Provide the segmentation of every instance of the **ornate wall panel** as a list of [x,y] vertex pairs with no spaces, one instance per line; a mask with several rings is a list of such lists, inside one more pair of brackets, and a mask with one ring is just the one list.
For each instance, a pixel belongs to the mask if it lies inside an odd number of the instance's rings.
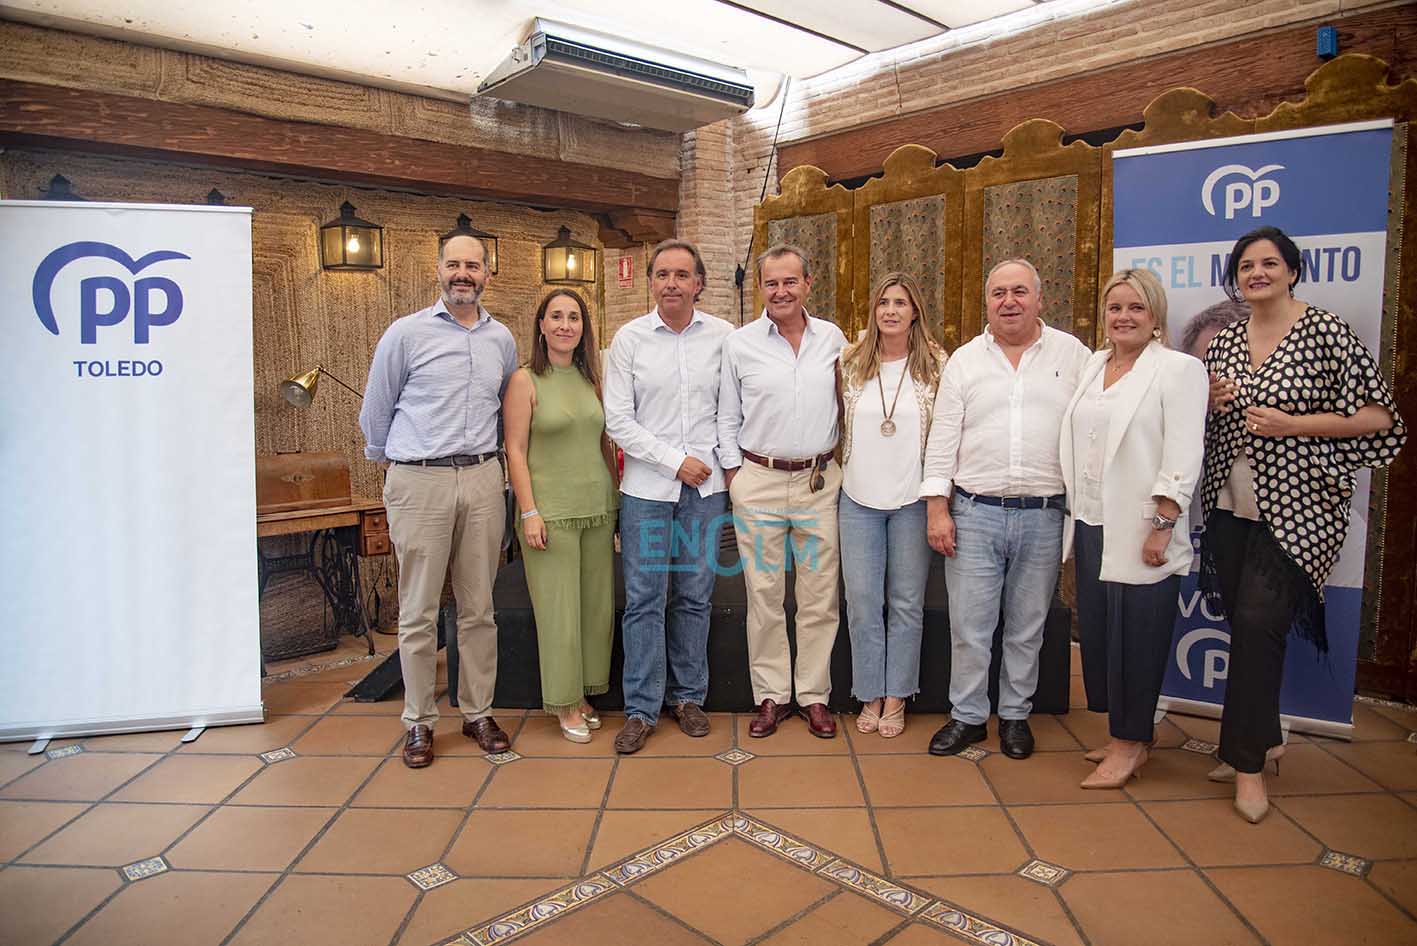
[[[1076,278],[1076,240],[1078,209],[1078,179],[1075,174],[1058,177],[996,185],[984,190],[983,239],[981,272],[986,274],[997,264],[1007,259],[1023,258],[1033,263],[1042,279],[1043,316],[1046,324],[1064,331],[1073,331],[1074,315],[1071,306],[1055,301],[1071,299]],[[982,326],[985,315],[985,306],[982,293],[974,309]]]
[[1038,268],[1044,280],[1044,320],[1050,324],[1068,330],[1090,345],[1094,344],[1102,171],[1100,150],[1080,141],[1062,146],[1063,128],[1050,120],[1036,119],[1021,124],[1005,135],[1002,157],[988,157],[965,172],[965,222],[961,311],[969,314],[962,326],[962,341],[981,332],[984,322],[983,282],[993,263],[1012,257],[1026,257]]
[[941,267],[944,243],[946,198],[937,196],[881,203],[869,208],[870,245],[869,262],[869,279],[861,283],[865,292],[861,295],[853,323],[853,330],[863,329],[871,316],[875,300],[870,296],[871,288],[887,272],[903,272],[914,277],[920,285],[925,314],[933,336],[939,337],[938,327],[943,298]]
[[837,215],[832,212],[770,221],[767,227],[767,241],[759,250],[781,243],[795,245],[806,253],[813,282],[808,308],[815,314],[836,313],[838,292],[834,262],[839,239]]
[[[844,328],[850,325],[852,306],[852,193],[839,185],[828,186],[825,176],[819,169],[804,167],[794,169],[783,178],[779,194],[766,200],[755,208],[753,250],[755,255],[781,240],[802,239],[812,244],[801,248],[807,251],[812,268],[813,286],[808,303],[809,310],[819,317],[832,318]],[[752,318],[762,310],[762,298],[754,281]],[[750,261],[749,279],[754,279]]]
[[963,174],[949,165],[937,166],[937,155],[929,149],[913,145],[897,149],[886,161],[884,176],[871,180],[854,192],[855,204],[854,256],[856,297],[852,325],[854,332],[865,327],[875,300],[868,297],[875,282],[888,271],[903,271],[915,277],[921,286],[930,333],[951,352],[959,343],[959,300],[961,221],[963,206]]

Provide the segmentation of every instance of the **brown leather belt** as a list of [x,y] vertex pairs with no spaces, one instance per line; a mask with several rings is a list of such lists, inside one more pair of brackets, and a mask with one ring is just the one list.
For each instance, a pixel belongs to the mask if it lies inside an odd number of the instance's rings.
[[800,459],[787,459],[775,458],[758,455],[747,450],[740,449],[740,453],[746,459],[770,469],[793,472],[803,471],[819,466],[825,467],[826,463],[832,459],[833,451],[828,451],[814,458]]

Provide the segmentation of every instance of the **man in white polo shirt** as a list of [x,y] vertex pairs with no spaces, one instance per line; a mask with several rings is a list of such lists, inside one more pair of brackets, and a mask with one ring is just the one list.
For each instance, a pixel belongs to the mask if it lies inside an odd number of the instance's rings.
[[[758,712],[748,728],[750,737],[768,737],[791,712],[794,684],[799,708],[814,736],[832,738],[836,725],[826,705],[830,695],[830,658],[839,625],[838,592],[837,498],[843,473],[831,456],[838,439],[835,364],[846,339],[834,323],[812,317],[803,306],[811,288],[810,266],[802,249],[779,243],[757,258],[757,279],[766,306],[762,317],[735,331],[724,343],[718,416],[720,459],[727,475],[748,599],[747,629],[751,680]],[[797,658],[793,667],[786,631],[784,604],[786,569],[795,571]]]
[[719,532],[726,516],[726,484],[717,457],[717,411],[722,344],[733,328],[728,322],[697,310],[695,304],[704,284],[705,270],[699,250],[690,242],[670,239],[659,243],[650,253],[646,271],[656,308],[619,329],[609,350],[603,399],[608,434],[625,452],[620,525],[626,608],[622,624],[626,723],[614,742],[619,754],[638,752],[653,731],[664,703],[687,735],[702,738],[711,728],[703,709],[708,680],[707,645]]
[[986,330],[955,351],[943,370],[926,452],[920,496],[928,501],[928,539],[933,549],[947,556],[946,573],[952,641],[950,698],[953,719],[931,739],[930,753],[949,756],[985,738],[989,713],[988,680],[992,639],[1002,611],[1004,624],[998,710],[1000,745],[1005,755],[1021,760],[1031,754],[1035,744],[1027,721],[1038,677],[1038,655],[1059,569],[1066,500],[1059,456],[1059,437],[1062,417],[1090,351],[1072,335],[1047,327],[1040,318],[1043,302],[1040,276],[1029,261],[1015,258],[995,265],[986,279]]

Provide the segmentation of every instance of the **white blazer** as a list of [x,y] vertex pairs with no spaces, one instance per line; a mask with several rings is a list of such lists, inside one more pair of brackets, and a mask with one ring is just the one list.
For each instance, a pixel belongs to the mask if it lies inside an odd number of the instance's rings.
[[[1209,381],[1202,361],[1154,342],[1142,351],[1131,371],[1133,384],[1142,392],[1135,400],[1118,404],[1110,420],[1103,461],[1102,494],[1104,541],[1100,580],[1131,584],[1150,584],[1189,570],[1193,557],[1188,518],[1189,505],[1201,471]],[[1076,406],[1105,365],[1111,352],[1105,349],[1094,353],[1083,368],[1077,387],[1063,417],[1060,439],[1060,459],[1070,509],[1076,508],[1077,485],[1076,458],[1085,446],[1075,442],[1072,421]],[[1170,498],[1180,506],[1180,516],[1165,553],[1166,563],[1158,568],[1144,564],[1141,550],[1152,529],[1150,520],[1157,508],[1156,496]],[[1064,525],[1063,561],[1073,552],[1074,518],[1069,514]]]

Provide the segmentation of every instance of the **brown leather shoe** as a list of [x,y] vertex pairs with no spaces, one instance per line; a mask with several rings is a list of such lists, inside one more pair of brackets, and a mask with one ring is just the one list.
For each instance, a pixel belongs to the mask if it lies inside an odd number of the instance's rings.
[[632,754],[640,750],[655,729],[642,718],[632,716],[627,719],[625,724],[614,740],[614,746],[617,753],[622,754]]
[[771,699],[765,699],[759,706],[757,716],[749,723],[749,736],[757,738],[769,736],[774,733],[781,722],[790,716],[792,711],[790,705],[779,705]]
[[510,739],[500,727],[492,716],[486,716],[473,720],[463,720],[462,731],[464,735],[475,740],[484,753],[491,754],[503,752],[510,748]]
[[668,707],[670,714],[677,720],[682,731],[688,736],[698,738],[709,734],[711,727],[710,720],[699,705],[686,702]]
[[811,733],[815,736],[822,738],[834,738],[836,731],[836,725],[833,717],[824,703],[813,703],[801,708],[798,713],[807,721]]
[[433,733],[429,726],[421,724],[416,724],[407,731],[404,747],[402,751],[402,758],[405,765],[411,768],[419,768],[429,766],[434,759],[433,742]]

